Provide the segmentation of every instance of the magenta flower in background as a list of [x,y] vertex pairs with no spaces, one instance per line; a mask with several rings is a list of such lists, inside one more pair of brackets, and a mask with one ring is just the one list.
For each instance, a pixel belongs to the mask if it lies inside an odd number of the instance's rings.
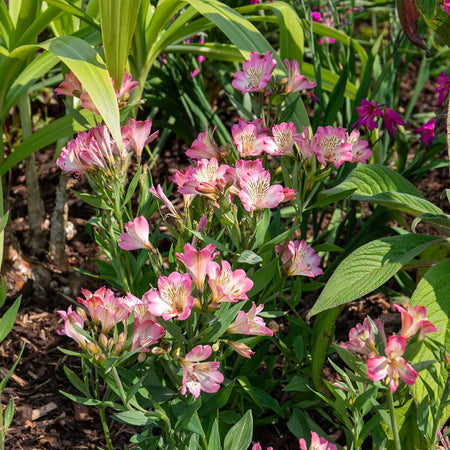
[[210,136],[207,125],[204,132],[200,133],[191,145],[191,147],[186,151],[186,155],[190,158],[198,160],[201,159],[209,159],[214,158],[219,159],[219,151],[217,147],[214,143],[213,136],[215,131],[217,127],[215,126]]
[[435,129],[437,120],[436,116],[428,121],[420,127],[415,130],[416,132],[421,134],[420,138],[419,139],[424,143],[426,147],[430,146],[435,137]]
[[207,273],[208,267],[217,256],[219,256],[219,252],[215,252],[215,247],[213,244],[209,244],[201,250],[197,250],[189,244],[184,244],[184,253],[176,253],[177,259],[182,262],[193,280],[195,285],[199,291],[202,291],[205,277]]
[[402,323],[400,334],[402,336],[407,340],[415,336],[419,331],[419,340],[422,340],[427,333],[440,331],[426,318],[427,307],[416,305],[412,308],[405,299],[406,310],[401,306],[396,304],[392,305],[400,312]]
[[394,136],[397,131],[398,131],[398,127],[399,125],[403,126],[407,126],[406,125],[402,118],[394,111],[391,108],[385,107],[383,109],[383,116],[384,124],[390,136]]
[[299,442],[300,450],[337,450],[337,449],[336,445],[330,443],[324,438],[319,437],[317,433],[311,431],[311,443],[309,447],[308,447],[306,442],[304,439],[300,439]]
[[248,314],[243,311],[239,311],[235,321],[228,327],[227,332],[229,334],[259,335],[265,335],[272,336],[273,332],[266,325],[263,318],[259,317],[258,315],[263,309],[265,305],[260,305],[256,308],[256,304],[253,302]]
[[228,302],[236,302],[239,300],[249,300],[246,294],[253,286],[253,281],[247,277],[246,273],[243,269],[232,270],[231,265],[223,259],[221,268],[218,263],[211,262],[207,265],[208,283],[212,291],[212,296],[211,300],[213,303]]
[[304,76],[300,74],[299,65],[297,61],[293,60],[291,65],[288,59],[285,59],[284,62],[288,70],[288,80],[284,92],[287,93],[300,91],[306,89],[312,89],[316,86],[316,82],[311,82]]
[[[318,267],[320,263],[320,258],[314,250],[313,248],[309,247],[305,241],[300,241],[296,240],[294,241],[289,241],[284,251],[281,256],[281,261],[283,265],[283,269],[288,276],[296,276],[300,275],[304,276],[313,277],[320,275],[324,272]],[[284,243],[276,247],[277,253],[281,252],[284,246]]]
[[277,63],[272,56],[272,52],[269,51],[264,54],[260,54],[255,52],[250,52],[250,60],[244,61],[242,66],[243,70],[235,73],[232,83],[232,86],[236,89],[241,90],[244,94],[248,92],[257,92],[263,90],[267,85],[271,77],[273,71]]
[[369,321],[367,317],[363,320],[363,324],[358,323],[355,327],[350,330],[349,335],[349,341],[340,345],[344,348],[353,353],[358,354],[369,355],[373,356],[376,355],[375,342],[375,334]]
[[337,168],[345,162],[353,160],[352,149],[352,144],[347,142],[348,135],[344,128],[340,127],[336,128],[330,126],[318,127],[316,132],[311,141],[312,146],[314,147],[317,158],[321,164],[325,166],[329,163],[331,163]]
[[153,245],[149,241],[149,224],[147,220],[144,216],[140,216],[129,222],[125,226],[126,232],[122,233],[119,238],[118,244],[121,249],[126,250],[134,250],[146,248],[149,249],[154,249]]
[[378,124],[375,120],[376,117],[382,117],[382,112],[376,102],[372,102],[362,98],[361,102],[361,106],[355,108],[359,116],[358,121],[351,127],[364,126],[369,130],[372,130],[378,128]]
[[56,331],[60,335],[65,335],[76,341],[84,350],[88,341],[87,338],[77,331],[74,326],[75,325],[83,330],[84,325],[84,321],[83,317],[72,310],[72,306],[69,306],[68,311],[61,310],[56,312],[63,318],[64,322],[63,328]]
[[414,384],[418,375],[414,368],[401,357],[404,353],[406,345],[406,339],[402,336],[397,336],[393,335],[388,340],[388,344],[384,350],[386,357],[381,356],[377,357],[369,358],[367,362],[367,376],[373,381],[385,380],[393,393],[397,390],[399,383],[399,379],[403,380],[406,384],[410,385]]
[[197,345],[180,361],[183,374],[181,394],[185,395],[188,389],[193,394],[194,398],[199,398],[201,390],[208,393],[214,393],[218,391],[224,378],[219,370],[220,362],[200,362],[210,357],[212,352],[211,346],[207,345]]
[[148,304],[148,310],[154,315],[160,317],[166,320],[176,317],[180,320],[184,320],[188,318],[191,313],[191,310],[194,304],[194,298],[190,295],[191,291],[192,281],[189,274],[181,274],[177,272],[172,272],[168,277],[163,276],[158,279],[158,291],[152,290],[146,292],[143,298]]
[[437,107],[441,107],[443,105],[448,93],[450,90],[450,77],[446,76],[444,72],[442,71],[441,70],[440,74],[437,79],[436,91],[438,94],[438,100],[436,104]]
[[152,124],[152,120],[138,121],[131,118],[130,117],[128,125],[121,127],[123,143],[126,147],[128,151],[133,151],[136,153],[138,160],[140,160],[144,147],[150,143],[158,137],[159,131],[154,132],[150,135]]

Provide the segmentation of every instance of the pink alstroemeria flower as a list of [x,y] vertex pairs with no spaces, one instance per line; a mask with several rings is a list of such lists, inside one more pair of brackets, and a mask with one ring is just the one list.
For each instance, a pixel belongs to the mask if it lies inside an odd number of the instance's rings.
[[181,217],[178,212],[165,194],[161,185],[157,185],[156,189],[153,184],[149,190],[150,193],[157,198],[166,206],[169,211],[171,216],[181,221]]
[[220,268],[219,264],[214,262],[210,262],[207,267],[208,283],[212,292],[212,296],[211,300],[213,303],[228,302],[236,302],[239,300],[249,300],[246,294],[253,286],[253,281],[247,277],[246,273],[243,269],[232,270],[231,265],[226,261],[222,259],[222,268]]
[[266,87],[271,77],[273,71],[277,63],[272,56],[272,52],[269,51],[262,55],[256,52],[250,52],[250,60],[244,61],[242,66],[243,70],[235,73],[233,78],[232,85],[234,88],[239,90],[243,93],[261,91]]
[[194,298],[190,295],[191,291],[192,281],[189,274],[181,274],[177,272],[172,272],[168,277],[163,276],[158,279],[158,291],[152,290],[146,292],[143,297],[148,304],[148,309],[153,315],[161,317],[166,321],[176,316],[180,320],[184,320],[188,318],[191,313],[191,310],[194,304]]
[[272,129],[272,137],[267,137],[265,140],[265,144],[264,151],[271,155],[280,156],[284,155],[294,157],[293,145],[297,143],[301,143],[303,138],[299,132],[298,134],[294,123],[284,123],[284,122],[279,125],[274,125]]
[[384,124],[390,136],[394,136],[398,130],[398,126],[407,126],[403,120],[395,111],[387,107],[383,107],[383,116]]
[[408,302],[405,299],[406,310],[401,306],[396,304],[392,305],[401,313],[402,326],[399,334],[407,340],[415,336],[419,332],[418,340],[422,340],[427,333],[440,331],[426,317],[427,310],[426,307],[417,305],[411,308]]
[[55,94],[60,95],[73,96],[79,98],[81,95],[83,90],[81,84],[77,78],[72,72],[68,72],[65,76],[65,80],[55,89]]
[[[138,87],[139,83],[136,81],[132,81],[132,75],[124,72],[120,89],[116,92],[116,96],[119,106],[119,108],[127,105],[127,101],[130,96],[130,92],[134,90]],[[112,81],[114,85],[114,81],[112,80]]]
[[344,348],[353,353],[357,354],[361,354],[369,356],[376,356],[375,339],[375,334],[373,330],[370,322],[368,318],[366,317],[363,322],[363,324],[359,323],[353,328],[349,331],[349,341],[340,345]]
[[183,358],[180,361],[183,374],[181,394],[185,395],[188,389],[194,396],[194,398],[199,398],[201,390],[208,393],[214,393],[218,391],[224,378],[219,370],[220,362],[200,362],[210,357],[212,352],[211,346],[207,345],[197,345]]
[[[263,450],[261,444],[258,442],[253,445],[251,450]],[[273,450],[273,448],[274,447],[270,446],[265,450]]]
[[450,436],[445,434],[447,433],[449,427],[448,426],[442,429],[442,431],[438,430],[437,435],[437,440],[438,440],[440,445],[441,445],[440,449],[445,450],[449,450],[450,448]]
[[147,249],[154,249],[153,245],[149,241],[149,224],[147,220],[144,216],[140,216],[129,222],[125,226],[126,232],[122,233],[119,237],[118,245],[121,249],[126,250],[134,250],[146,248]]
[[82,289],[82,293],[86,299],[79,297],[78,301],[84,305],[88,310],[90,316],[94,323],[101,323],[101,327],[102,333],[106,334],[117,324],[126,320],[130,313],[130,312],[123,297],[115,297],[113,291],[105,287],[101,287],[93,293],[88,290]]
[[263,318],[257,316],[263,309],[265,305],[255,306],[257,305],[253,302],[248,314],[243,311],[239,311],[235,321],[228,327],[227,332],[229,334],[258,335],[265,335],[272,336],[273,332],[266,326]]
[[382,111],[378,106],[376,102],[369,101],[365,99],[361,99],[361,106],[355,108],[359,116],[358,121],[351,127],[365,126],[369,130],[373,130],[378,127],[378,123],[375,120],[376,117],[382,117]]
[[423,142],[426,147],[430,147],[431,144],[435,137],[435,130],[437,119],[438,118],[434,117],[418,128],[415,131],[421,135],[419,139]]
[[437,84],[435,90],[438,94],[438,100],[436,104],[437,107],[441,107],[443,105],[448,93],[450,90],[450,77],[446,76],[444,72],[442,71],[441,70],[440,74],[437,79]]
[[261,209],[274,208],[284,200],[283,186],[279,185],[270,185],[270,173],[264,170],[260,171],[253,170],[241,176],[239,182],[241,189],[238,194],[246,211],[253,213],[253,211]]
[[309,447],[307,445],[305,440],[300,438],[299,442],[300,450],[337,450],[337,446],[335,445],[330,443],[324,438],[319,437],[317,433],[311,431],[311,443]]
[[84,350],[86,348],[87,338],[77,331],[74,326],[75,325],[83,330],[84,325],[84,321],[83,317],[72,310],[72,306],[69,306],[67,311],[61,310],[56,312],[63,318],[64,322],[63,328],[56,331],[60,335],[65,335],[76,341]]
[[288,70],[288,79],[285,88],[284,92],[287,93],[301,91],[305,89],[312,89],[316,86],[316,82],[311,82],[304,76],[300,74],[299,65],[297,61],[295,60],[292,61],[292,66],[288,59],[285,59],[284,62]]
[[[320,263],[320,258],[314,250],[313,248],[309,247],[305,241],[300,241],[296,240],[294,241],[289,241],[281,257],[281,261],[283,265],[283,269],[288,276],[297,276],[301,275],[303,276],[314,277],[322,274],[324,272],[318,267]],[[284,248],[284,243],[276,247],[276,251],[279,252]]]
[[139,161],[140,160],[144,147],[150,143],[158,137],[159,131],[154,132],[150,135],[152,124],[152,120],[138,121],[131,118],[129,120],[129,124],[121,128],[123,143],[129,151],[134,151]]
[[312,144],[309,130],[307,127],[303,127],[303,135],[304,136],[300,135],[296,143],[302,157],[304,161],[308,163],[312,161],[315,155],[315,149]]
[[190,158],[198,160],[201,159],[209,159],[213,158],[220,159],[220,153],[217,147],[214,142],[213,136],[215,131],[217,127],[215,126],[212,131],[210,136],[208,129],[208,125],[207,125],[204,132],[200,133],[191,145],[191,147],[186,151],[186,155]]
[[243,118],[239,119],[239,123],[232,126],[232,137],[240,156],[244,158],[251,156],[257,156],[266,150],[267,129],[261,126],[260,119],[247,123]]
[[235,351],[240,355],[247,358],[252,358],[250,357],[254,354],[254,350],[253,352],[250,347],[249,347],[245,344],[241,342],[231,341],[232,340],[227,340],[228,345]]
[[184,253],[176,253],[177,259],[183,263],[186,269],[192,278],[197,289],[201,292],[203,288],[204,280],[207,273],[208,267],[217,256],[219,256],[219,252],[215,252],[215,247],[213,244],[209,244],[201,250],[197,250],[191,245],[187,243],[184,246]]
[[360,134],[358,130],[353,130],[347,140],[352,146],[352,158],[351,162],[354,163],[358,162],[362,163],[367,164],[367,160],[372,156],[372,151],[369,149],[367,140],[359,140]]
[[399,383],[399,378],[409,385],[413,385],[415,382],[418,375],[414,368],[401,357],[404,353],[406,345],[406,339],[402,336],[395,336],[390,336],[390,337],[384,351],[387,357],[380,356],[368,359],[367,364],[367,376],[373,381],[385,380],[386,384],[389,384],[391,391],[394,392],[397,390]]
[[318,128],[311,141],[312,146],[314,147],[317,158],[322,165],[325,166],[329,163],[331,163],[337,168],[345,162],[348,161],[352,161],[353,156],[352,151],[352,144],[347,142],[347,132],[341,127],[335,128],[331,126],[318,127]]

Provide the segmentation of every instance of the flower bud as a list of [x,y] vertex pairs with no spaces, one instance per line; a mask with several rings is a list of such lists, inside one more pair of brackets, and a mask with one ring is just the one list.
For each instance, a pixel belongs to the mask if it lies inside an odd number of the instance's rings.
[[101,351],[97,344],[91,342],[87,344],[87,348],[90,354],[95,355],[97,355],[102,352]]
[[145,361],[146,357],[146,352],[140,352],[138,356],[138,362],[141,363]]
[[199,309],[201,310],[202,308],[202,304],[199,298],[194,298],[194,306]]
[[86,323],[88,320],[86,313],[84,309],[80,307],[77,307],[76,310],[77,314],[78,314],[83,318]]
[[108,340],[105,334],[103,333],[101,333],[98,339],[103,348],[106,349],[108,344]]
[[217,352],[219,350],[220,346],[221,345],[217,342],[213,344],[212,347],[213,352]]
[[153,347],[151,350],[152,354],[156,355],[158,356],[166,353],[166,352],[163,348],[159,347]]
[[448,353],[446,353],[445,356],[445,365],[447,370],[450,370],[450,354]]

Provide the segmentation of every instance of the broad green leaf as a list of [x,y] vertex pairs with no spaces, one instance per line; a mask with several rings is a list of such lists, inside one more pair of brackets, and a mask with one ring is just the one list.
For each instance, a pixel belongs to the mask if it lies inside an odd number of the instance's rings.
[[450,216],[445,214],[422,213],[415,218],[411,226],[412,231],[415,231],[416,226],[422,221],[426,222],[443,227],[445,227],[449,229],[450,232]]
[[100,0],[100,12],[103,42],[105,57],[105,62],[111,76],[115,81],[115,86],[118,91],[121,84],[130,49],[131,43],[136,26],[141,0]]
[[239,257],[236,262],[243,263],[253,265],[262,262],[263,260],[260,256],[253,252],[249,250],[245,250]]
[[260,408],[264,411],[270,409],[277,413],[278,415],[283,416],[283,412],[277,400],[268,393],[258,388],[254,387],[248,378],[244,376],[236,377],[244,390]]
[[346,64],[330,96],[326,110],[323,118],[321,122],[322,126],[332,125],[335,121],[338,113],[341,109],[344,103],[344,97],[342,93],[345,89],[348,80],[349,74],[349,69],[348,64]]
[[12,396],[10,401],[4,412],[4,430],[6,431],[9,427],[11,424],[13,418],[14,412],[14,397]]
[[[440,331],[428,334],[432,339],[448,350],[450,346],[450,285],[449,281],[450,267],[450,260],[446,260],[429,269],[419,283],[410,300],[411,307],[418,305],[427,307],[427,317]],[[436,361],[431,369],[427,369],[420,372],[416,382],[412,387],[413,395],[417,405],[427,394],[427,390],[425,384],[429,384],[438,397],[442,393],[436,382],[436,376],[441,378],[441,382],[444,383],[447,375],[445,368]],[[433,353],[426,345],[422,345],[418,353],[413,359],[412,364],[435,359]],[[446,421],[450,415],[450,404],[445,409],[445,413],[442,418],[442,423]],[[432,369],[433,376],[430,371]]]
[[0,2],[0,35],[3,45],[10,51],[10,42],[13,35],[14,25],[5,2]]
[[110,416],[119,422],[134,426],[148,426],[156,422],[159,418],[159,414],[152,412],[144,413],[140,411],[125,411],[116,413]]
[[221,450],[221,442],[219,428],[218,419],[215,419],[210,434],[208,442],[208,450]]
[[80,377],[73,372],[68,366],[64,366],[63,369],[66,376],[75,388],[82,393],[87,397],[89,397],[90,396],[89,387],[82,381]]
[[0,343],[4,340],[11,330],[14,324],[21,300],[21,296],[15,300],[12,306],[10,306],[3,316],[0,321]]
[[199,412],[199,417],[205,418],[217,414],[220,409],[227,403],[231,394],[233,390],[234,385],[234,381],[232,381],[226,385],[221,387],[218,392],[206,399],[203,404]]
[[402,267],[428,247],[444,241],[443,239],[430,236],[410,234],[404,234],[375,240],[357,249],[341,262],[329,280],[317,301],[307,316],[310,317],[322,311],[342,305],[368,294],[383,284],[399,271]]
[[253,430],[253,422],[252,413],[249,409],[242,418],[230,429],[225,437],[224,444],[224,449],[243,450],[247,450],[250,445],[252,440]]

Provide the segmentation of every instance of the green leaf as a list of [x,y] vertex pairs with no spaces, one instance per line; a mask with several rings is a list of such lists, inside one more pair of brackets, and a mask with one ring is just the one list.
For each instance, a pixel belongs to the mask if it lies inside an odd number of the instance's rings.
[[299,375],[294,375],[287,385],[283,388],[283,391],[292,391],[307,392],[311,392],[310,384],[309,380]]
[[144,413],[140,411],[125,411],[119,412],[111,415],[111,417],[120,422],[123,423],[134,426],[148,426],[154,424],[159,418],[159,414],[150,412]]
[[344,102],[344,97],[342,93],[345,89],[348,80],[349,72],[348,64],[346,64],[339,78],[339,80],[336,84],[330,96],[326,110],[323,118],[321,122],[322,126],[332,125],[335,120],[340,109],[341,109]]
[[20,360],[22,356],[23,352],[25,348],[25,343],[23,343],[22,347],[18,356],[16,360],[13,365],[8,372],[3,378],[0,383],[0,393],[2,393],[9,379],[12,375]]
[[4,340],[11,330],[14,324],[21,300],[21,296],[15,300],[15,301],[11,307],[5,313],[0,321],[0,343]]
[[10,401],[4,412],[4,429],[6,432],[10,426],[13,418],[14,412],[14,397],[12,396]]
[[127,61],[133,36],[137,21],[141,0],[100,0],[100,12],[103,42],[106,65],[110,74],[115,81],[115,87],[118,90],[122,82],[123,75]]
[[226,405],[233,390],[234,385],[234,381],[232,381],[226,385],[221,387],[218,392],[206,399],[203,404],[199,412],[200,417],[205,418],[216,414],[222,407]]
[[97,196],[86,193],[83,193],[75,191],[71,189],[72,192],[78,197],[86,203],[91,206],[102,209],[112,209],[106,202],[104,198],[101,196]]
[[218,419],[215,419],[211,431],[208,442],[208,450],[221,450],[221,442],[219,428]]
[[264,411],[267,409],[270,409],[277,413],[278,415],[283,416],[283,412],[277,400],[268,393],[258,388],[254,387],[248,378],[244,376],[238,376],[237,379],[245,391],[260,408]]
[[322,311],[350,302],[370,293],[387,281],[407,263],[428,247],[443,241],[443,239],[429,236],[410,234],[378,239],[359,248],[342,261],[333,274],[313,307],[307,316],[310,317]]
[[412,223],[411,226],[412,231],[414,232],[417,225],[422,221],[443,227],[450,228],[450,216],[445,214],[422,213],[415,218]]
[[247,450],[250,445],[252,440],[253,430],[253,422],[252,413],[249,409],[242,418],[230,429],[225,437],[224,444],[224,449],[243,450]]
[[67,377],[72,384],[76,389],[82,393],[87,397],[90,397],[89,387],[67,366],[64,366],[63,369]]
[[[414,306],[418,305],[427,307],[427,317],[440,331],[428,335],[448,351],[450,347],[450,286],[449,282],[450,266],[450,260],[446,260],[434,266],[428,270],[420,281],[410,300],[410,305]],[[436,393],[436,400],[439,400],[442,393],[442,387],[447,375],[445,368],[440,363],[436,361],[431,368],[420,372],[415,384],[411,387],[416,404],[419,404],[427,394],[426,384],[432,387],[432,391]],[[431,360],[435,360],[435,356],[431,350],[426,345],[422,345],[419,351],[412,361],[413,364],[423,361]],[[445,414],[437,420],[445,422],[450,415],[450,405],[445,408]],[[441,378],[441,386],[439,387],[436,381],[436,375]]]
[[270,225],[271,213],[270,209],[265,209],[263,214],[259,221],[258,220],[258,224],[255,236],[255,241],[252,247],[252,250],[258,249],[264,242],[269,225]]
[[201,405],[201,400],[199,397],[197,400],[185,407],[185,404],[181,402],[173,405],[175,415],[178,419],[174,427],[174,431],[185,431],[185,430],[202,435],[204,435],[204,432],[201,423],[197,414],[195,414]]
[[257,264],[263,261],[263,260],[260,256],[253,252],[249,250],[244,250],[237,260],[237,262],[242,263],[253,265]]
[[305,209],[312,209],[321,207],[333,203],[343,200],[351,196],[357,189],[356,187],[351,189],[342,191],[329,195],[327,191],[323,191],[326,195],[326,196],[307,208]]

